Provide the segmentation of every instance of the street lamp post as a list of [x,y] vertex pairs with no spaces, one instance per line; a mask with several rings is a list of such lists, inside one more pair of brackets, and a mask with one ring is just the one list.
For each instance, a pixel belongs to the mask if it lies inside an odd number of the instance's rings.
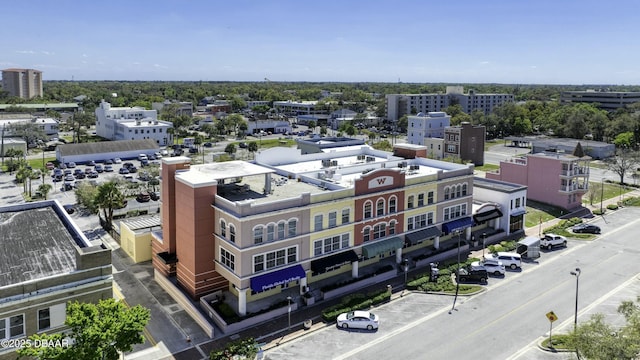
[[455,306],[457,299],[459,291],[459,281],[460,259],[460,245],[461,231],[462,230],[458,229],[454,231],[456,232],[458,237],[457,244],[457,260],[456,281],[456,290],[453,303],[452,308],[449,312],[451,315],[451,313],[455,308]]
[[486,233],[483,232],[482,235],[482,242],[483,250],[482,255],[483,253],[483,258],[484,260],[485,250],[485,245],[486,235],[487,237]]
[[407,276],[409,265],[408,260],[406,257],[403,261],[404,277],[404,281],[406,287],[407,280]]
[[578,306],[578,296],[579,282],[579,278],[581,273],[581,269],[576,267],[575,271],[571,271],[570,274],[576,277],[576,287],[575,302],[574,323],[574,332],[576,331],[577,327]]
[[601,216],[603,213],[603,201],[604,183],[604,178],[601,178],[601,191],[600,198],[601,196],[600,205],[600,210]]
[[292,300],[291,296],[289,296],[287,297],[288,305],[288,331],[290,331],[291,327],[291,309],[292,311],[291,304],[291,300]]

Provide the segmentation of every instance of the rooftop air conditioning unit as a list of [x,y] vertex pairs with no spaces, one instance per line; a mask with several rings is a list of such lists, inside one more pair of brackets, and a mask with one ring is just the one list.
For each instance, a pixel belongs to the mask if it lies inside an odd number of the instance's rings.
[[325,160],[322,160],[322,165],[323,167],[327,167],[331,166],[331,160],[327,159],[323,159]]
[[375,162],[375,158],[370,156],[367,156],[366,158],[366,162]]
[[331,162],[331,166],[338,166],[338,161],[336,160],[332,160]]
[[405,168],[407,166],[407,162],[400,162],[398,165],[399,168]]
[[357,155],[357,160],[363,160],[365,159],[365,155]]

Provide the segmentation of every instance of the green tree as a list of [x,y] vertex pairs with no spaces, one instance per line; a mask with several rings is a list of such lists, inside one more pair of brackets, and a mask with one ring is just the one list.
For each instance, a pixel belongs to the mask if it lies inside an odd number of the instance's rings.
[[[142,333],[150,318],[150,311],[140,305],[128,309],[123,303],[112,299],[100,300],[99,304],[70,302],[67,307],[67,316],[64,324],[70,328],[68,336],[72,340],[70,346],[30,347],[22,347],[16,352],[21,356],[27,356],[42,360],[48,359],[71,360],[115,360],[120,358],[119,353],[131,351],[134,345],[144,343],[144,338]],[[35,334],[29,337],[33,341],[61,342],[64,338],[61,333],[55,334]]]
[[98,188],[94,186],[89,183],[81,183],[77,188],[75,192],[76,202],[93,214],[98,213],[98,208],[95,202],[95,199],[97,195]]
[[321,126],[320,129],[320,134],[322,135],[326,135],[328,131],[326,126]]
[[217,131],[215,127],[211,124],[207,123],[202,125],[201,124],[200,129],[201,131],[207,134],[208,138],[208,139],[212,139],[216,134],[217,136]]
[[408,127],[408,117],[407,115],[403,115],[403,116],[399,118],[396,125],[397,131],[402,133],[406,132],[406,131]]
[[314,132],[315,132],[315,128],[317,125],[315,121],[312,120],[307,123],[308,128],[312,130]]
[[52,189],[53,188],[52,185],[48,184],[42,184],[38,187],[37,191],[41,193],[45,200],[47,199],[48,194]]
[[640,355],[640,295],[635,302],[631,301],[625,301],[621,303],[617,310],[619,314],[623,315],[627,323],[621,327],[615,327],[606,323],[603,314],[595,314],[591,316],[590,320],[579,325],[574,333],[570,334],[569,343],[578,353],[580,358],[589,359],[609,359],[630,360],[637,359]]
[[259,147],[257,142],[253,141],[247,144],[247,149],[253,156],[255,159],[255,152],[257,152]]
[[12,172],[17,170],[26,163],[24,157],[24,153],[22,150],[18,150],[13,148],[9,148],[11,149],[6,150],[4,156],[9,158],[7,161],[7,169],[11,176]]
[[47,140],[47,136],[44,132],[36,122],[19,122],[15,123],[11,123],[7,128],[8,131],[12,133],[13,136],[22,138],[27,144],[35,143],[38,140]]
[[225,148],[225,150],[224,150],[229,156],[233,155],[236,151],[237,150],[235,144],[231,143],[229,143]]
[[624,148],[618,148],[615,155],[604,160],[606,168],[616,174],[620,177],[620,185],[624,184],[624,177],[627,172],[634,172],[640,162],[640,157],[638,153]]
[[109,181],[98,186],[96,195],[94,202],[97,208],[103,210],[103,215],[100,220],[104,222],[104,227],[108,230],[112,228],[113,214],[114,209],[122,207],[124,200],[124,196],[114,181]]
[[632,132],[625,132],[617,135],[614,140],[614,145],[615,143],[616,147],[623,148],[632,148],[634,140],[634,133]]

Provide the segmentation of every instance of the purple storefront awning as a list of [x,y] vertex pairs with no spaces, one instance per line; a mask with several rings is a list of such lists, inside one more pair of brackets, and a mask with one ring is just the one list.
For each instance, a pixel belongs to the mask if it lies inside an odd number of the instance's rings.
[[277,286],[306,277],[306,273],[300,264],[291,267],[285,268],[259,276],[253,277],[251,280],[251,287],[252,291],[257,292],[265,291]]

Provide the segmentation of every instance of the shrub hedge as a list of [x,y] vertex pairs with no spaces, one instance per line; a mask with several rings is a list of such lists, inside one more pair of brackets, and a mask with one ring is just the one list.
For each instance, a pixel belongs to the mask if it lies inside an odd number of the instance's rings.
[[357,310],[363,310],[375,305],[388,301],[390,300],[391,294],[388,290],[380,290],[375,292],[367,294],[354,294],[348,295],[342,298],[340,303],[325,309],[322,312],[322,317],[325,322],[333,322],[342,313]]

